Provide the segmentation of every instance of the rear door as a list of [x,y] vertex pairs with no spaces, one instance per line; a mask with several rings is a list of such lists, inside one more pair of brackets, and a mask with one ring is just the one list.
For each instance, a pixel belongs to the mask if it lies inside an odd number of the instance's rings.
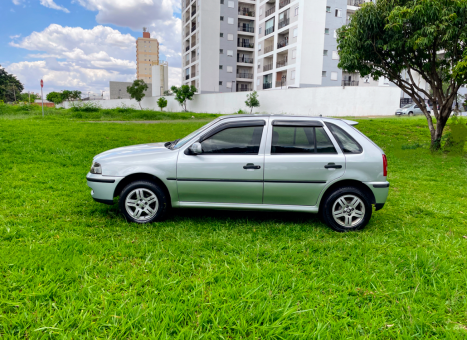
[[177,170],[177,183],[180,202],[194,202],[262,204],[263,194],[264,153],[266,129],[266,121],[261,119],[231,122],[225,123],[215,127],[202,136],[200,140],[203,151],[201,155],[191,155],[181,152],[178,159]]
[[345,156],[333,143],[321,121],[273,120],[268,135],[268,140],[265,157],[264,184],[264,204],[293,205],[313,206],[317,204],[318,197],[328,182],[332,181],[342,176],[345,171]]

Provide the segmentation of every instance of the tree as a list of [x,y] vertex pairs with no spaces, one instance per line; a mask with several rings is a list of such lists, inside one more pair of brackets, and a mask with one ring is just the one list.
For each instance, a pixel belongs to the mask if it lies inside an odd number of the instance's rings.
[[175,100],[184,108],[184,112],[188,110],[186,108],[187,100],[192,100],[194,95],[197,91],[196,87],[192,85],[191,86],[187,85],[183,85],[180,87],[172,86],[171,90],[175,95]]
[[164,108],[167,107],[167,101],[164,97],[160,97],[157,102],[158,107],[163,111]]
[[258,107],[260,107],[260,103],[258,99],[258,93],[255,91],[251,92],[253,93],[247,94],[247,99],[245,103],[251,110],[250,113],[251,115],[253,108]]
[[37,95],[33,93],[22,93],[18,96],[18,100],[22,102],[29,102],[29,100],[32,104],[36,99],[40,99],[41,98]]
[[58,92],[49,92],[46,97],[47,101],[52,102],[56,104],[59,104],[63,102],[63,100],[62,93]]
[[24,89],[23,84],[14,76],[5,71],[5,69],[0,67],[0,98],[5,102],[15,102],[20,94]]
[[140,106],[140,107],[142,111],[141,101],[145,96],[144,92],[148,89],[148,85],[142,80],[138,79],[134,81],[132,85],[127,87],[127,91],[130,95],[130,98],[136,100]]
[[171,96],[174,94],[169,90],[165,90],[167,91],[164,91],[163,95],[166,96]]
[[77,90],[74,90],[73,92],[72,90],[71,99],[76,100],[80,100],[81,98],[82,92]]
[[68,100],[72,99],[72,91],[67,90],[63,90],[61,94],[63,102],[64,101],[70,101]]
[[[338,46],[340,58],[339,67],[348,72],[359,72],[362,77],[369,75],[376,80],[384,76],[407,93],[425,114],[431,134],[431,145],[433,150],[439,149],[443,130],[452,112],[453,103],[457,95],[458,89],[467,81],[467,54],[463,55],[467,40],[467,2],[463,0],[422,0],[418,1],[400,0],[379,0],[375,3],[366,3],[353,15],[350,23],[338,30]],[[428,112],[425,97],[433,103],[433,112],[436,119],[436,124]],[[433,92],[421,85],[420,80],[424,80],[430,87]],[[443,83],[449,84],[443,89]]]

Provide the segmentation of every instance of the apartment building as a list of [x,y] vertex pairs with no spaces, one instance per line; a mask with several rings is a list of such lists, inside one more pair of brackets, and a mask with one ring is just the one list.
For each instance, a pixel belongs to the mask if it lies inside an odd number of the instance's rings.
[[150,32],[147,32],[146,28],[143,28],[143,37],[137,38],[136,45],[137,79],[141,79],[148,83],[152,83],[152,67],[153,62],[159,63],[159,44],[157,39],[151,38]]
[[337,29],[346,24],[363,3],[369,0],[182,0],[182,84],[195,85],[200,93],[232,92],[322,86],[392,86],[387,80],[381,79],[375,83],[369,76],[361,80],[358,74],[347,74],[338,68],[339,56],[337,46]]
[[253,90],[255,25],[257,0],[182,0],[182,84],[195,85],[200,93],[207,93],[249,91]]

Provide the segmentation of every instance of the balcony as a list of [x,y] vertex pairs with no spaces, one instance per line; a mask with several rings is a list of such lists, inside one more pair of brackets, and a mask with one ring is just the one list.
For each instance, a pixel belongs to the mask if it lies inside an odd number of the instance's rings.
[[191,27],[191,32],[194,32],[196,29],[196,24]]
[[289,26],[290,20],[288,17],[287,19],[285,19],[279,22],[278,27],[280,29],[287,26],[288,24]]
[[187,80],[191,77],[188,75],[186,75],[185,78]]
[[272,64],[267,64],[263,66],[263,72],[265,72],[269,71],[273,69],[273,64],[271,63]]
[[238,31],[243,32],[254,33],[254,27],[240,26],[238,26]]
[[265,17],[268,17],[269,16],[275,12],[275,6],[271,8],[265,12]]
[[196,13],[197,12],[196,8],[192,10],[191,14],[192,18]]
[[346,80],[342,80],[342,86],[359,86],[359,81]]
[[237,47],[252,48],[254,48],[254,43],[247,42],[241,41],[237,43]]
[[190,50],[190,46],[186,46],[186,49],[184,50],[189,51]]
[[265,54],[273,51],[274,50],[274,46],[272,45],[268,46],[265,46],[264,48],[264,52]]
[[239,7],[238,14],[239,15],[253,17],[255,17],[255,13],[252,9],[245,7]]
[[249,79],[253,79],[253,73],[249,73],[241,72],[239,73],[237,73],[237,78]]
[[195,56],[191,58],[191,61],[192,63],[196,61],[197,60],[197,56]]
[[263,89],[268,89],[272,88],[272,83],[266,82],[268,83],[263,83]]
[[285,60],[277,61],[276,68],[279,68],[284,67],[288,65],[288,60],[284,59]]
[[352,6],[359,7],[365,3],[365,0],[347,0],[347,4],[348,6]]
[[253,62],[254,59],[249,57],[238,57],[237,60],[238,63],[246,63],[253,64],[254,60]]
[[239,84],[239,86],[237,86],[237,92],[246,92],[253,91],[252,87],[250,85],[244,84]]
[[274,30],[274,26],[272,27],[271,27],[265,30],[265,36],[266,36],[274,32],[275,28]]
[[281,9],[289,4],[290,4],[291,0],[281,0],[279,3],[279,9]]
[[289,45],[289,43],[288,39],[284,39],[284,40],[278,42],[277,44],[277,48],[279,49],[285,47]]

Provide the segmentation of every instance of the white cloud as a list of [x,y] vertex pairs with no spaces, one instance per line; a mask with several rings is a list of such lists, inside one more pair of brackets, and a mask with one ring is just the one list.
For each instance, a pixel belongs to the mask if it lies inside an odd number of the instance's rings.
[[25,1],[23,0],[12,0],[13,4],[16,5],[20,5]]
[[17,39],[21,37],[21,34],[17,34],[17,35],[10,36],[10,39]]
[[171,88],[173,86],[180,86],[181,84],[181,68],[169,67],[169,88]]
[[[40,4],[46,7],[53,9],[60,10],[66,13],[70,13],[70,11],[64,7],[62,6],[57,5],[54,1],[55,0],[40,0]],[[19,1],[21,0],[17,0],[15,1]]]
[[108,88],[108,82],[112,80],[117,81],[132,81],[135,77],[136,66],[135,57],[136,51],[135,38],[128,34],[123,34],[117,30],[103,26],[98,26],[88,30],[78,27],[63,27],[59,25],[53,24],[41,32],[34,32],[30,35],[18,41],[12,41],[9,45],[32,51],[38,51],[42,53],[31,53],[27,57],[42,60],[34,61],[25,61],[11,64],[7,67],[8,71],[14,74],[25,84],[27,89],[35,91],[39,90],[38,85],[42,77],[46,83],[47,92],[66,89],[76,89],[86,92],[97,92]]
[[174,16],[174,13],[180,13],[181,0],[72,0],[91,11],[97,11],[96,19],[98,23],[105,24],[112,24],[130,28],[135,31],[141,32],[143,27],[147,27],[151,33],[151,35],[159,40],[160,46],[160,51],[166,56],[161,58],[167,60],[171,66],[181,67],[181,28],[182,24],[180,19]]

